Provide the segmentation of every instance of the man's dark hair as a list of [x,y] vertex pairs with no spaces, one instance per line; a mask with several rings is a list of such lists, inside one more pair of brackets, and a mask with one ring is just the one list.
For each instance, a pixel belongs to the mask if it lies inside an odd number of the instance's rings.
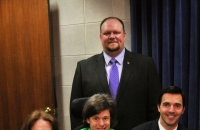
[[160,95],[159,93],[159,97],[158,104],[160,105],[162,100],[162,96],[166,93],[175,94],[180,94],[182,97],[183,107],[185,107],[185,96],[182,90],[180,90],[182,89],[176,86],[169,86],[161,90]]
[[116,104],[112,97],[110,95],[104,94],[96,94],[92,96],[86,101],[86,102],[84,106],[82,114],[83,118],[83,122],[84,126],[87,126],[88,128],[89,124],[87,123],[87,119],[88,119],[93,116],[100,113],[101,112],[105,110],[109,110],[110,114],[111,127],[112,127],[116,126],[117,122],[116,115]]
[[103,20],[100,25],[100,33],[101,31],[102,24],[106,21],[110,19],[116,19],[117,20],[122,24],[123,30],[125,33],[125,29],[124,24],[122,20],[116,17],[108,17],[104,19]]

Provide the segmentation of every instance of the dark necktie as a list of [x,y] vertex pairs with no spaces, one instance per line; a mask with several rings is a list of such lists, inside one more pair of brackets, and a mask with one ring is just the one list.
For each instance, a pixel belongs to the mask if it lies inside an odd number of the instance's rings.
[[112,66],[110,70],[110,74],[109,83],[110,91],[112,95],[113,98],[116,99],[117,92],[119,84],[119,76],[118,69],[116,65],[117,62],[116,59],[111,59]]

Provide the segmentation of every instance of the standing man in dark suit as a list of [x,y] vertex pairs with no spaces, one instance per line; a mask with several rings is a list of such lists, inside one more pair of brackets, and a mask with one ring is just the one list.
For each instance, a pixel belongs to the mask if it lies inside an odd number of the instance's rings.
[[160,113],[160,118],[156,120],[151,121],[138,126],[132,129],[133,130],[187,130],[186,128],[179,123],[179,119],[184,112],[185,110],[185,97],[182,91],[179,87],[174,86],[170,86],[165,88],[160,92],[159,99],[159,101],[157,106],[158,110]]
[[[158,95],[161,88],[159,77],[155,66],[152,58],[141,54],[131,52],[124,48],[124,44],[126,35],[123,22],[119,18],[113,17],[108,17],[103,20],[100,25],[100,39],[102,44],[103,50],[102,54],[95,55],[90,58],[78,62],[72,86],[71,96],[70,103],[71,103],[73,99],[84,97],[89,97],[97,93],[106,93],[112,95],[115,100],[116,100],[118,113],[118,124],[115,130],[129,130],[135,126],[156,118],[159,114],[156,107]],[[113,76],[110,76],[110,70],[112,65],[109,61],[114,58],[117,60],[116,65],[118,69],[118,73],[119,83],[118,88],[115,95],[111,90],[109,86],[111,82],[110,79]],[[71,126],[72,130],[82,122],[82,120],[74,117],[70,111]]]

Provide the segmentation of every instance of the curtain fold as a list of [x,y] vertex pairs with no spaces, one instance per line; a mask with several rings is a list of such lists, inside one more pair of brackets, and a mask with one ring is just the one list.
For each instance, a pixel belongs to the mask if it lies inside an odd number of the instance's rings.
[[[199,108],[200,100],[200,59],[200,18],[200,1],[196,0],[191,0],[191,12],[190,17],[191,15],[190,24],[190,53],[189,74],[189,86],[195,86],[197,87],[192,87],[189,89],[188,90],[189,102],[190,107],[188,109],[188,113],[191,113],[187,116],[190,120],[189,124],[187,125],[191,126],[191,129],[200,129],[200,107]],[[197,118],[192,118],[194,117],[199,117]],[[196,122],[197,119],[199,122]]]
[[142,54],[152,56],[154,60],[158,70],[162,84],[163,88],[170,85],[175,85],[181,88],[184,92],[186,96],[186,111],[182,116],[180,122],[186,127],[191,130],[200,130],[200,0],[178,0],[174,1],[164,0],[130,0],[131,20],[131,39],[132,51],[142,53]]

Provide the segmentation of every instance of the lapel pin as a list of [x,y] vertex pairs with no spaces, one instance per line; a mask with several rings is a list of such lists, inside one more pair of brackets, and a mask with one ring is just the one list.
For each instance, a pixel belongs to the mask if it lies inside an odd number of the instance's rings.
[[130,62],[127,62],[127,64],[130,64]]

